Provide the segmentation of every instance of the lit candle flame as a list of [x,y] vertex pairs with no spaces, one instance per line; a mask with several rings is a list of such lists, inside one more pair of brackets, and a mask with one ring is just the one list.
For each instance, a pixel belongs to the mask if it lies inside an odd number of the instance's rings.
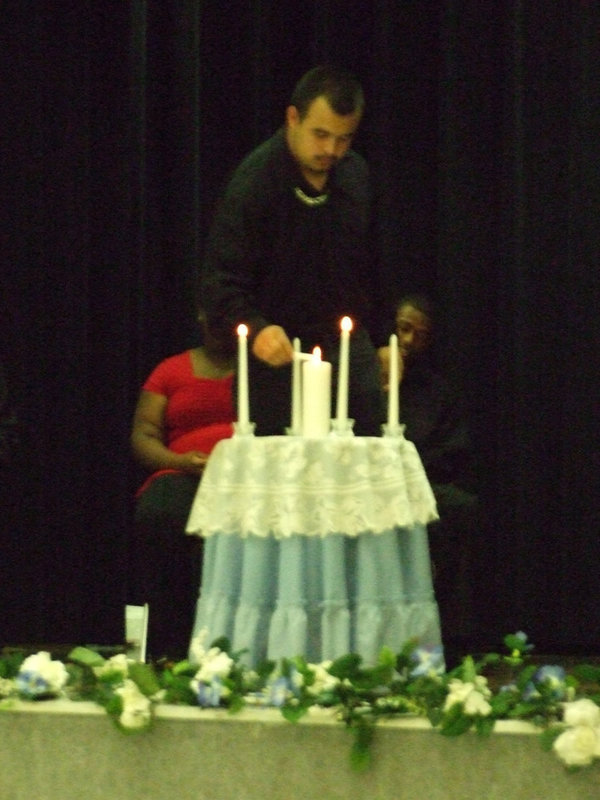
[[238,335],[243,337],[247,337],[248,333],[248,327],[243,323],[242,323],[238,325],[237,330]]
[[321,349],[319,346],[315,346],[312,352],[312,360],[316,362],[317,361],[321,361],[322,357],[322,354]]
[[353,323],[351,318],[347,316],[344,316],[341,321],[341,329],[344,331],[351,331],[353,327]]

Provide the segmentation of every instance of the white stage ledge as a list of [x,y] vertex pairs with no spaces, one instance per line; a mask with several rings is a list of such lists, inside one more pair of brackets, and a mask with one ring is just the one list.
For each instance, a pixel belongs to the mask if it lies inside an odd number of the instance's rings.
[[444,738],[421,719],[411,718],[381,723],[376,730],[372,768],[359,774],[349,766],[351,735],[327,710],[314,709],[298,724],[288,723],[275,709],[248,709],[232,716],[225,711],[163,705],[158,708],[155,726],[143,734],[126,736],[115,728],[102,709],[92,703],[57,700],[18,704],[0,713],[0,797],[4,800],[106,800],[260,800],[496,800],[597,800],[600,795],[600,771],[595,767],[569,774],[553,754],[542,751],[537,730],[524,722],[500,722],[489,740],[470,733],[456,738]]

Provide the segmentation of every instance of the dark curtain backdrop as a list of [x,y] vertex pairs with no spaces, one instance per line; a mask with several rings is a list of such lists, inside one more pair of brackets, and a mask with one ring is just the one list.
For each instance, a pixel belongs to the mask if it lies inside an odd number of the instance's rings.
[[375,0],[366,8],[334,0],[300,3],[102,0],[20,2],[2,4],[2,96],[2,354],[21,413],[24,441],[5,490],[0,547],[0,642],[121,642],[123,606],[127,599],[132,496],[142,476],[130,458],[128,440],[131,416],[141,381],[159,359],[196,343],[196,278],[217,189],[239,158],[281,124],[286,101],[297,77],[316,62],[332,59],[356,71],[365,83],[369,107],[355,147],[368,157],[376,183],[382,272],[390,300],[406,290],[427,290],[440,300],[439,359],[465,393],[477,454],[484,515],[476,548],[475,590],[482,646],[521,627],[541,649],[591,651],[600,648],[598,381],[600,90],[600,7],[584,0],[543,4],[446,0],[436,3]]

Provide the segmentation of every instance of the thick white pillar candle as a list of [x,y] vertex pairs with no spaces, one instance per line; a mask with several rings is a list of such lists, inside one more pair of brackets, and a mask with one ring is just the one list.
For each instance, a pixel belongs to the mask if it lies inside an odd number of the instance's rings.
[[294,356],[292,366],[292,386],[291,409],[291,432],[298,435],[301,431],[302,419],[301,372],[300,345],[300,338],[294,338],[293,342]]
[[389,378],[388,401],[388,426],[389,430],[395,430],[399,424],[399,369],[398,338],[396,334],[391,334],[389,341]]
[[353,326],[352,320],[346,316],[341,319],[341,331],[338,376],[336,417],[338,423],[345,423],[348,418],[348,395],[349,373],[349,344],[350,332]]
[[243,323],[237,326],[238,342],[238,357],[237,372],[238,381],[237,385],[238,395],[238,424],[243,427],[249,424],[249,401],[248,378],[248,362],[247,345],[248,327]]
[[302,435],[309,438],[322,438],[328,436],[331,422],[331,363],[321,360],[321,351],[319,347],[314,347],[312,358],[302,362]]

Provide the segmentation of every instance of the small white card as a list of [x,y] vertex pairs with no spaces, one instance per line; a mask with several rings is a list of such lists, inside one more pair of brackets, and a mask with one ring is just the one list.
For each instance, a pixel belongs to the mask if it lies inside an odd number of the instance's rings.
[[146,657],[149,608],[147,603],[143,605],[125,605],[125,637],[127,646],[132,650],[134,659],[145,663]]

